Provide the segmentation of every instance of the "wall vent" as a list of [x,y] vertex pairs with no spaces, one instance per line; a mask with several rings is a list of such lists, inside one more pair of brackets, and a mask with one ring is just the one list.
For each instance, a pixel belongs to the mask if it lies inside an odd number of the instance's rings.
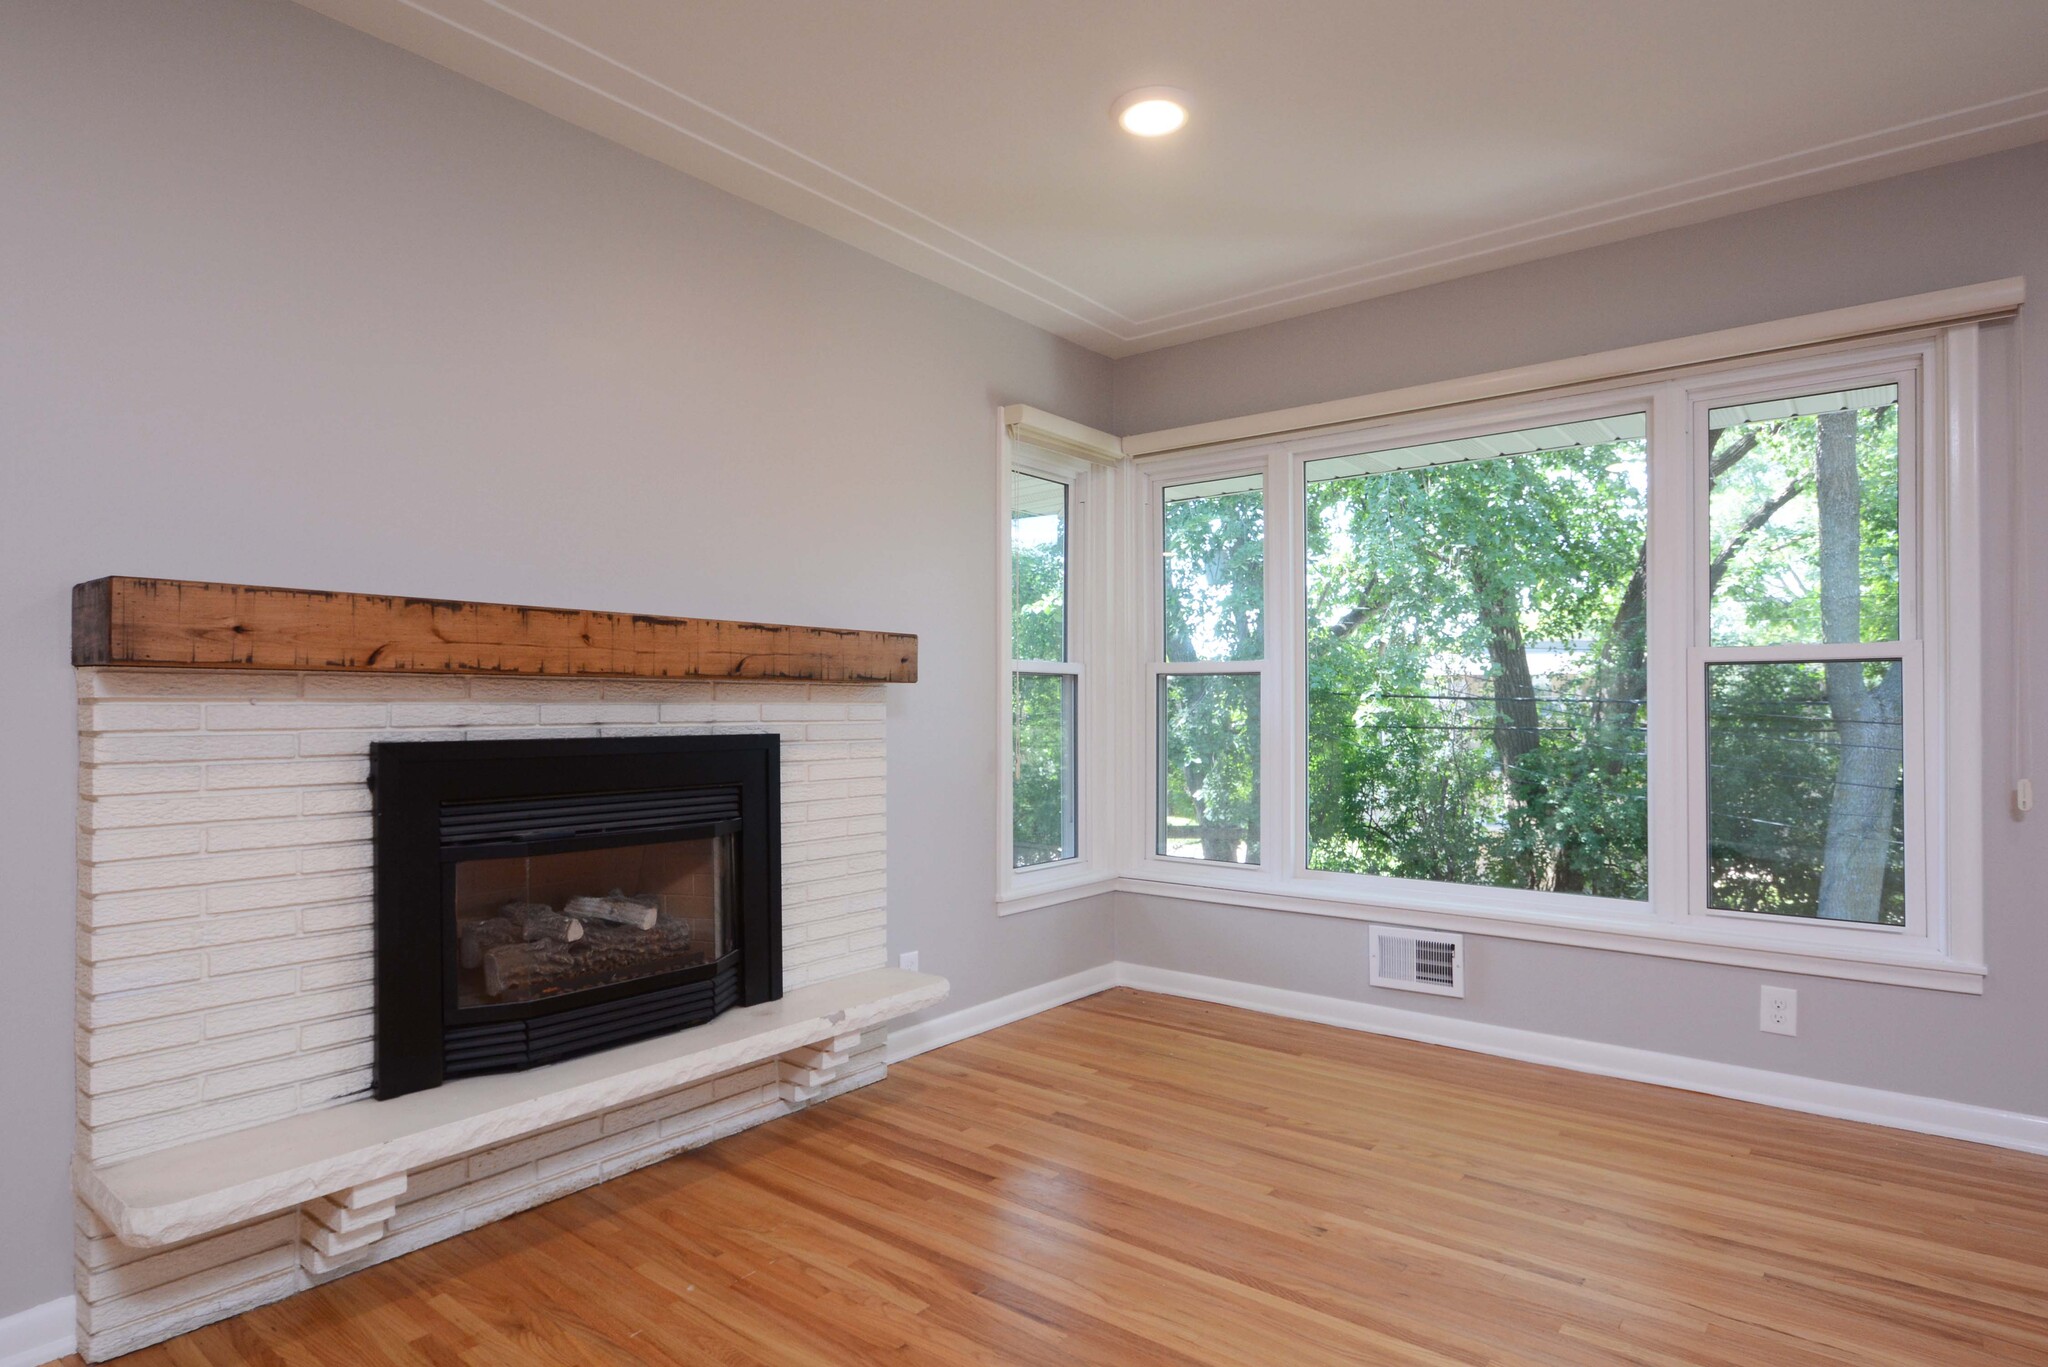
[[1396,927],[1372,926],[1369,933],[1369,981],[1372,986],[1458,997],[1465,996],[1462,936]]

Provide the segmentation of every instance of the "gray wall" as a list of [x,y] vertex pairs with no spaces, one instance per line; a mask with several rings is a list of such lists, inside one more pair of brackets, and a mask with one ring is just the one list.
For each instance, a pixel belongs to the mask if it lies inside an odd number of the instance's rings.
[[[1318,916],[1119,896],[1118,957],[1129,961],[2048,1116],[2048,814],[2013,815],[2015,707],[2038,719],[2048,712],[2048,536],[2048,467],[2039,426],[2048,410],[2048,347],[2039,340],[2048,293],[2048,144],[1368,302],[1118,362],[1115,431],[1131,433],[1435,380],[2013,275],[2026,275],[2037,296],[2018,323],[1987,332],[1987,539],[1981,549],[1987,588],[1985,851],[1989,980],[1982,997],[1800,977],[1492,938],[1469,938],[1470,996],[1456,1002],[1367,988],[1365,925]],[[1800,1035],[1789,1039],[1757,1031],[1758,986],[1768,980],[1799,988]],[[2031,684],[2024,700],[2014,696],[2014,571],[2030,577]],[[2010,514],[2035,531],[2015,566]],[[2011,504],[2015,451],[2025,465],[2023,508]],[[2015,444],[2016,410],[2034,419]],[[2048,788],[2036,748],[2035,783]]]
[[74,739],[68,593],[76,580],[126,573],[887,628],[921,635],[922,681],[890,691],[891,950],[918,948],[963,1006],[1106,961],[1112,922],[1104,903],[994,918],[994,405],[1017,400],[1106,425],[1110,363],[375,41],[278,0],[8,1],[0,12],[0,634],[0,867],[5,869],[0,1142],[0,1316],[69,1292]]

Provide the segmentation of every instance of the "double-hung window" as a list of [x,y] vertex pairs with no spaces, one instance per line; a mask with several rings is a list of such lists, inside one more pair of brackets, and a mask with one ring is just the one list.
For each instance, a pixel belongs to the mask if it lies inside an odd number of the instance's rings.
[[1109,717],[1113,703],[1102,662],[1112,617],[1107,570],[1112,539],[1107,508],[1116,473],[1102,453],[1084,454],[1086,432],[1047,434],[1047,445],[1028,439],[1036,428],[1005,422],[999,501],[1005,552],[1000,567],[1000,655],[1004,684],[999,726],[1004,768],[998,801],[1002,833],[997,894],[1019,907],[1108,876],[1110,812]]
[[1156,486],[1158,562],[1153,687],[1154,752],[1153,857],[1228,865],[1259,865],[1262,861],[1262,732],[1266,614],[1265,479],[1257,470]]

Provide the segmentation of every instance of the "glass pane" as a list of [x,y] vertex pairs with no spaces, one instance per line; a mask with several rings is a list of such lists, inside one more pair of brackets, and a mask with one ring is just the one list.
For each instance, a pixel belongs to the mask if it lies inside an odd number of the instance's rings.
[[1067,659],[1067,485],[1021,472],[1011,472],[1011,500],[1012,658],[1020,660],[1061,661]]
[[658,843],[462,861],[455,866],[453,885],[454,921],[458,938],[457,1005],[467,1007],[527,1002],[711,963],[733,947],[737,907],[731,834]]
[[1163,530],[1165,658],[1170,662],[1255,660],[1263,655],[1264,523],[1263,479],[1258,474],[1170,487],[1164,490]]
[[1824,663],[1742,664],[1708,666],[1709,818],[1710,903],[1721,909],[1898,926],[1905,924],[1902,681],[1898,661],[1841,661]]
[[1900,566],[1898,388],[1890,385],[1712,409],[1709,414],[1711,641],[1718,646],[1885,641],[1898,639]]
[[1640,414],[1311,462],[1307,498],[1308,860],[1315,869],[1640,899],[1647,891],[1646,708],[1646,443]]
[[1076,857],[1075,744],[1075,680],[1071,675],[1013,674],[1013,866],[1022,868]]
[[1159,854],[1245,864],[1259,864],[1260,677],[1256,674],[1207,674],[1160,676],[1158,711],[1163,772],[1159,776]]

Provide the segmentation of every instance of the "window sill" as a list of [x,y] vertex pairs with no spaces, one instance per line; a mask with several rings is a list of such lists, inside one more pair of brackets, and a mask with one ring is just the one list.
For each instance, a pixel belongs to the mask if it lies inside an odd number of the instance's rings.
[[1171,879],[1156,877],[1123,877],[1113,881],[1116,890],[1135,894],[1359,920],[1383,921],[1419,927],[1832,978],[1972,994],[1982,993],[1986,967],[1911,948],[1881,949],[1863,941],[1838,947],[1788,946],[1752,931],[1675,925],[1648,920],[1627,924],[1601,918],[1492,910],[1452,909],[1361,898],[1353,893],[1286,891],[1212,879]]
[[1032,878],[1015,883],[996,897],[997,915],[1004,916],[1085,899],[1116,890],[1120,880],[1089,869],[1063,871],[1059,877]]

